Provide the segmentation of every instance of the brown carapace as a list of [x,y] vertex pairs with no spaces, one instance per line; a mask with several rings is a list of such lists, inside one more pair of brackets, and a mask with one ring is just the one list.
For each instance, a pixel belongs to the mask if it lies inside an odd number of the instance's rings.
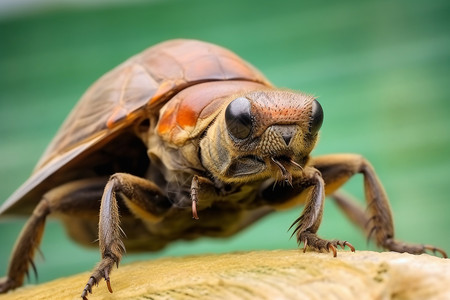
[[[329,194],[351,219],[364,230],[379,246],[389,250],[419,254],[429,250],[447,257],[444,251],[433,246],[408,244],[396,240],[387,196],[370,163],[358,154],[337,154],[311,157],[323,119],[322,107],[313,96],[285,89],[277,89],[256,69],[233,53],[216,45],[193,40],[172,40],[154,46],[131,58],[102,77],[89,88],[69,116],[39,162],[33,174],[0,208],[0,214],[24,214],[30,216],[13,250],[6,277],[0,279],[0,291],[4,292],[22,285],[29,268],[33,266],[33,257],[43,234],[46,219],[51,213],[61,218],[70,236],[79,243],[90,245],[98,238],[101,260],[85,285],[80,284],[81,295],[85,300],[95,284],[104,278],[111,292],[110,275],[114,265],[118,265],[124,251],[155,251],[178,239],[190,240],[202,236],[219,237],[230,236],[271,212],[304,204],[303,212],[291,227],[299,242],[312,249],[330,251],[336,256],[338,246],[354,249],[347,241],[322,239],[316,234],[322,219],[324,197]],[[336,191],[357,172],[363,175],[367,209],[363,210],[345,195]]]

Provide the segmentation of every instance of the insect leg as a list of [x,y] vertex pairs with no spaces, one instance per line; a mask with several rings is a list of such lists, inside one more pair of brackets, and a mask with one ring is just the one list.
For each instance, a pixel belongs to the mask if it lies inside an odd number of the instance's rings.
[[192,180],[191,187],[191,195],[192,207],[192,211],[193,219],[194,219],[198,220],[199,218],[197,212],[198,195],[199,185],[199,181],[198,176],[194,176]]
[[118,205],[118,198],[122,201],[133,214],[137,217],[150,222],[157,222],[171,206],[171,204],[158,187],[153,182],[130,174],[122,173],[117,173],[111,176],[105,187],[101,202],[99,222],[99,245],[102,258],[100,262],[95,268],[84,289],[81,296],[83,299],[87,299],[88,293],[92,293],[92,286],[99,283],[102,278],[106,281],[109,291],[112,292],[109,276],[114,265],[118,266],[125,249],[122,239],[124,233],[120,227],[120,221]]
[[35,251],[40,244],[44,229],[46,218],[50,212],[49,204],[47,200],[43,199],[34,210],[32,215],[24,227],[14,247],[7,273],[7,277],[0,279],[0,292],[5,292],[11,289],[13,289],[22,285],[26,274],[28,274],[28,270],[30,266],[34,266],[33,259]]
[[[192,179],[191,185],[191,189],[190,193],[192,205],[192,211],[193,219],[199,220],[198,212],[199,208],[202,208],[210,206],[212,201],[218,196],[216,193],[214,183],[206,177],[195,175]],[[199,195],[201,194],[205,197],[200,197],[202,201],[199,204]],[[212,197],[204,196],[207,194],[212,195]]]
[[312,165],[320,171],[325,182],[326,186],[325,190],[327,195],[332,194],[355,174],[360,173],[364,176],[364,184],[365,196],[367,204],[368,218],[370,228],[369,233],[369,237],[373,237],[377,244],[382,247],[389,250],[399,252],[406,252],[414,254],[421,254],[428,250],[441,253],[442,256],[446,257],[446,253],[441,249],[428,245],[410,244],[398,241],[394,237],[394,228],[392,215],[387,195],[371,164],[361,156],[356,154],[335,154],[317,157],[312,160]]
[[369,219],[362,206],[358,203],[349,195],[341,191],[335,191],[331,196],[335,202],[342,211],[349,219],[353,223],[359,227],[365,232],[369,234],[368,226],[369,224]]
[[[69,215],[80,212],[87,213],[91,212],[93,207],[97,203],[106,180],[104,179],[88,179],[90,180],[75,181],[55,188],[46,193],[36,207],[22,230],[20,235],[13,249],[6,277],[0,279],[0,292],[4,292],[22,285],[25,276],[31,266],[36,273],[33,261],[34,254],[40,243],[44,230],[46,218],[50,214],[56,212]],[[94,191],[101,191],[99,193]]]
[[299,244],[303,242],[305,252],[308,246],[318,250],[324,249],[328,251],[332,251],[335,258],[337,254],[336,246],[341,246],[343,249],[346,245],[353,251],[355,251],[354,247],[346,241],[334,240],[331,241],[323,239],[317,236],[316,232],[318,231],[322,217],[325,192],[325,184],[319,172],[313,168],[305,168],[304,172],[306,181],[309,181],[309,186],[302,193],[308,193],[306,197],[306,203],[303,211],[300,217],[292,224],[291,228],[295,226],[294,233],[297,233],[297,240]]

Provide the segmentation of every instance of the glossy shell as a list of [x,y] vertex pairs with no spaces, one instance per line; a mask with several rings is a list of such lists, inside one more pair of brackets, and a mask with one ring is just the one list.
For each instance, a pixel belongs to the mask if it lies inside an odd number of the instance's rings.
[[[107,145],[113,142],[130,151],[129,156],[146,154],[141,144],[134,147],[135,140],[124,133],[149,112],[158,115],[160,108],[179,92],[194,85],[200,85],[209,82],[237,80],[271,85],[259,71],[230,51],[215,45],[193,40],[171,40],[152,47],[132,57],[103,76],[88,89],[66,120],[38,163],[32,175],[0,208],[0,214],[29,214],[46,191],[71,180],[89,177],[90,169],[89,161],[105,159],[104,165],[112,164],[112,158],[102,154]],[[209,105],[208,98],[204,98],[202,102],[179,101],[171,107],[177,107],[176,113],[166,110],[162,124],[158,128],[159,133],[167,138],[176,134],[172,129],[178,126],[185,133],[190,131],[185,128],[194,128],[199,117],[205,112],[204,108]],[[186,134],[177,136],[174,140],[181,142],[187,138]],[[180,108],[180,104],[185,106]]]

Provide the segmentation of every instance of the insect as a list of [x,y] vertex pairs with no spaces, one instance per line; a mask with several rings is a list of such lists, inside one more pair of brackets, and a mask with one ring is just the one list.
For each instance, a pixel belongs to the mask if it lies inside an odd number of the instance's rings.
[[[111,293],[110,275],[114,265],[118,266],[124,251],[155,251],[178,239],[194,239],[201,236],[220,237],[232,235],[273,211],[305,204],[303,212],[291,225],[299,243],[318,251],[324,250],[337,255],[337,246],[354,248],[348,241],[323,239],[316,234],[322,219],[324,197],[329,194],[360,227],[369,227],[368,234],[379,246],[389,250],[419,254],[428,250],[446,255],[444,251],[433,246],[409,244],[397,241],[394,237],[393,222],[387,196],[370,163],[358,154],[339,154],[311,157],[323,120],[323,108],[313,96],[285,89],[277,89],[255,68],[230,51],[215,45],[195,40],[171,40],[152,47],[129,59],[102,77],[89,88],[66,120],[38,163],[32,175],[0,208],[0,214],[31,214],[15,246],[6,276],[0,280],[0,291],[4,292],[22,285],[29,268],[34,268],[33,257],[42,237],[47,216],[53,214],[59,216],[75,241],[90,246],[98,237],[101,259],[84,286],[80,285],[81,297],[86,299],[93,286],[104,278]],[[356,173],[363,174],[367,208],[365,212],[337,190]]]

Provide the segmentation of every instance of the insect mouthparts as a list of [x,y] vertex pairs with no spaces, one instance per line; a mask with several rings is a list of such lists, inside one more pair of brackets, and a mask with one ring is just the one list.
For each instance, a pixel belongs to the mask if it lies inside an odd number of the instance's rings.
[[282,163],[281,161],[285,161],[285,157],[277,158],[271,157],[272,162],[274,162],[276,166],[280,169],[284,182],[289,183],[292,187],[292,175],[286,168]]

